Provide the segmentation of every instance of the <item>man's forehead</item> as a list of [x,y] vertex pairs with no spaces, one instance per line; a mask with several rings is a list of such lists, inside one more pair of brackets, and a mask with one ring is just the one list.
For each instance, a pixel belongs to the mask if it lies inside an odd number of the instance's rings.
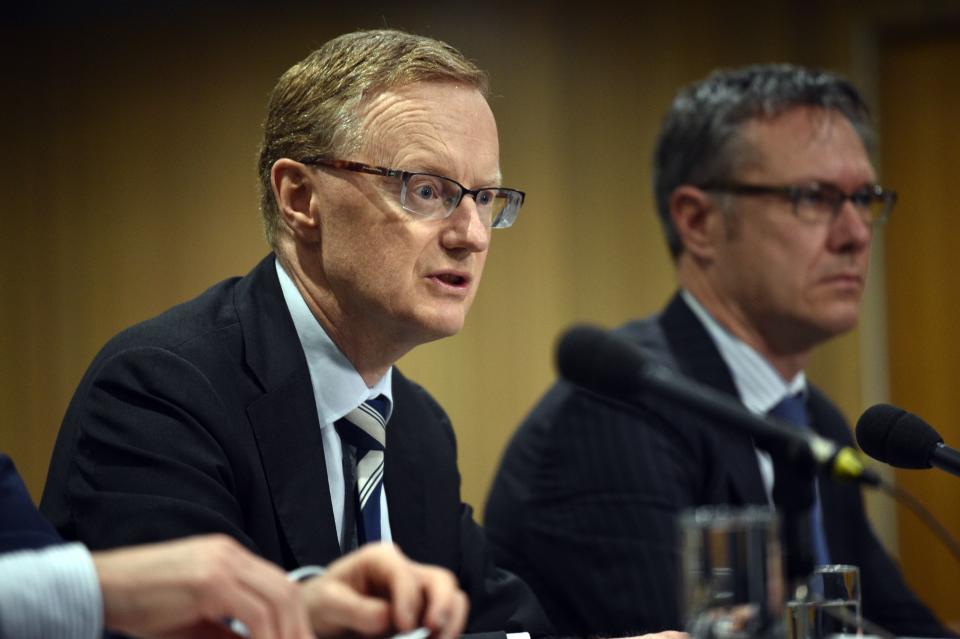
[[488,179],[499,178],[499,150],[495,120],[485,98],[476,87],[450,82],[420,82],[382,90],[366,99],[360,110],[361,148],[371,162],[402,163],[394,167],[408,170],[432,172],[452,171],[467,162]]
[[366,95],[359,105],[358,112],[361,123],[367,126],[373,126],[382,121],[388,121],[400,117],[432,117],[441,122],[444,115],[449,115],[452,107],[458,107],[478,112],[490,110],[486,100],[477,88],[461,83],[449,81],[432,81],[430,82],[416,82],[384,88]]
[[839,154],[846,163],[856,162],[872,172],[872,165],[863,139],[851,121],[839,110],[816,107],[798,106],[774,115],[754,117],[744,123],[739,133],[740,147],[736,151],[742,161],[740,166],[772,169],[795,166],[805,160],[816,163],[820,169],[827,170],[831,162],[839,159]]
[[859,139],[860,135],[845,114],[838,110],[814,106],[799,105],[774,114],[755,116],[745,121],[741,127],[741,136],[754,141],[761,141],[791,138],[799,142],[814,144],[830,141],[839,130],[841,134],[852,133]]

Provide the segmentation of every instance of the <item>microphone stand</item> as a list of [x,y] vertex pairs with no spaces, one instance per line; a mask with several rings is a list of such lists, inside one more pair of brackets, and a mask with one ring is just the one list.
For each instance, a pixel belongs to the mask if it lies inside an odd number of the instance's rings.
[[783,545],[785,562],[785,582],[796,599],[807,600],[807,584],[815,566],[812,538],[811,512],[815,502],[815,468],[812,464],[802,465],[792,464],[775,456],[773,460],[774,466],[774,476],[773,499],[781,516],[781,537]]

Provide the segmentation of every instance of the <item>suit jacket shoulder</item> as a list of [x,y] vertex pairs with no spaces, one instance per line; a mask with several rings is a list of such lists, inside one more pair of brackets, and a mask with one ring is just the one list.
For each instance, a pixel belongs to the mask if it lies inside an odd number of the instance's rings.
[[[149,542],[201,532],[223,532],[235,537],[250,548],[283,565],[330,557],[284,522],[290,508],[289,493],[302,486],[278,469],[297,465],[322,446],[315,413],[305,361],[280,293],[271,255],[243,279],[234,278],[215,285],[200,296],[121,333],[108,342],[91,364],[68,407],[54,451],[40,508],[66,538],[82,540],[94,549],[124,544]],[[314,470],[314,457],[299,482],[317,479],[325,483],[325,473]],[[270,445],[290,433],[283,451]],[[322,507],[322,499],[308,497],[305,505]],[[329,532],[312,527],[320,540]]]

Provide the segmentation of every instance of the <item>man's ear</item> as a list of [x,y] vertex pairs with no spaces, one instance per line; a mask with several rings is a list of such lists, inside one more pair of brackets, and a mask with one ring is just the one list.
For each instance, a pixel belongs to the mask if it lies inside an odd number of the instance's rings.
[[670,211],[673,224],[680,238],[685,252],[698,259],[708,259],[712,257],[722,221],[720,211],[707,193],[697,187],[689,185],[683,185],[674,190],[670,199]]
[[281,220],[296,239],[309,243],[319,241],[320,225],[317,187],[309,174],[309,168],[303,164],[287,158],[281,158],[274,163],[271,169],[271,183]]

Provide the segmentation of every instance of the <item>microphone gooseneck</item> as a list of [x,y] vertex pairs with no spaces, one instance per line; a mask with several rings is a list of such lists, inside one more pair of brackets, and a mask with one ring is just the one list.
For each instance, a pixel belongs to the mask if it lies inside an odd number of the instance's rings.
[[810,432],[803,432],[778,420],[754,414],[728,395],[690,379],[672,368],[654,361],[638,346],[615,334],[595,326],[575,326],[561,336],[556,351],[556,365],[562,377],[597,394],[635,405],[640,403],[645,392],[653,391],[683,406],[716,420],[718,425],[750,434],[757,443],[798,466],[813,465],[828,469],[833,477],[875,485],[879,482],[879,477],[863,465],[856,451]]

